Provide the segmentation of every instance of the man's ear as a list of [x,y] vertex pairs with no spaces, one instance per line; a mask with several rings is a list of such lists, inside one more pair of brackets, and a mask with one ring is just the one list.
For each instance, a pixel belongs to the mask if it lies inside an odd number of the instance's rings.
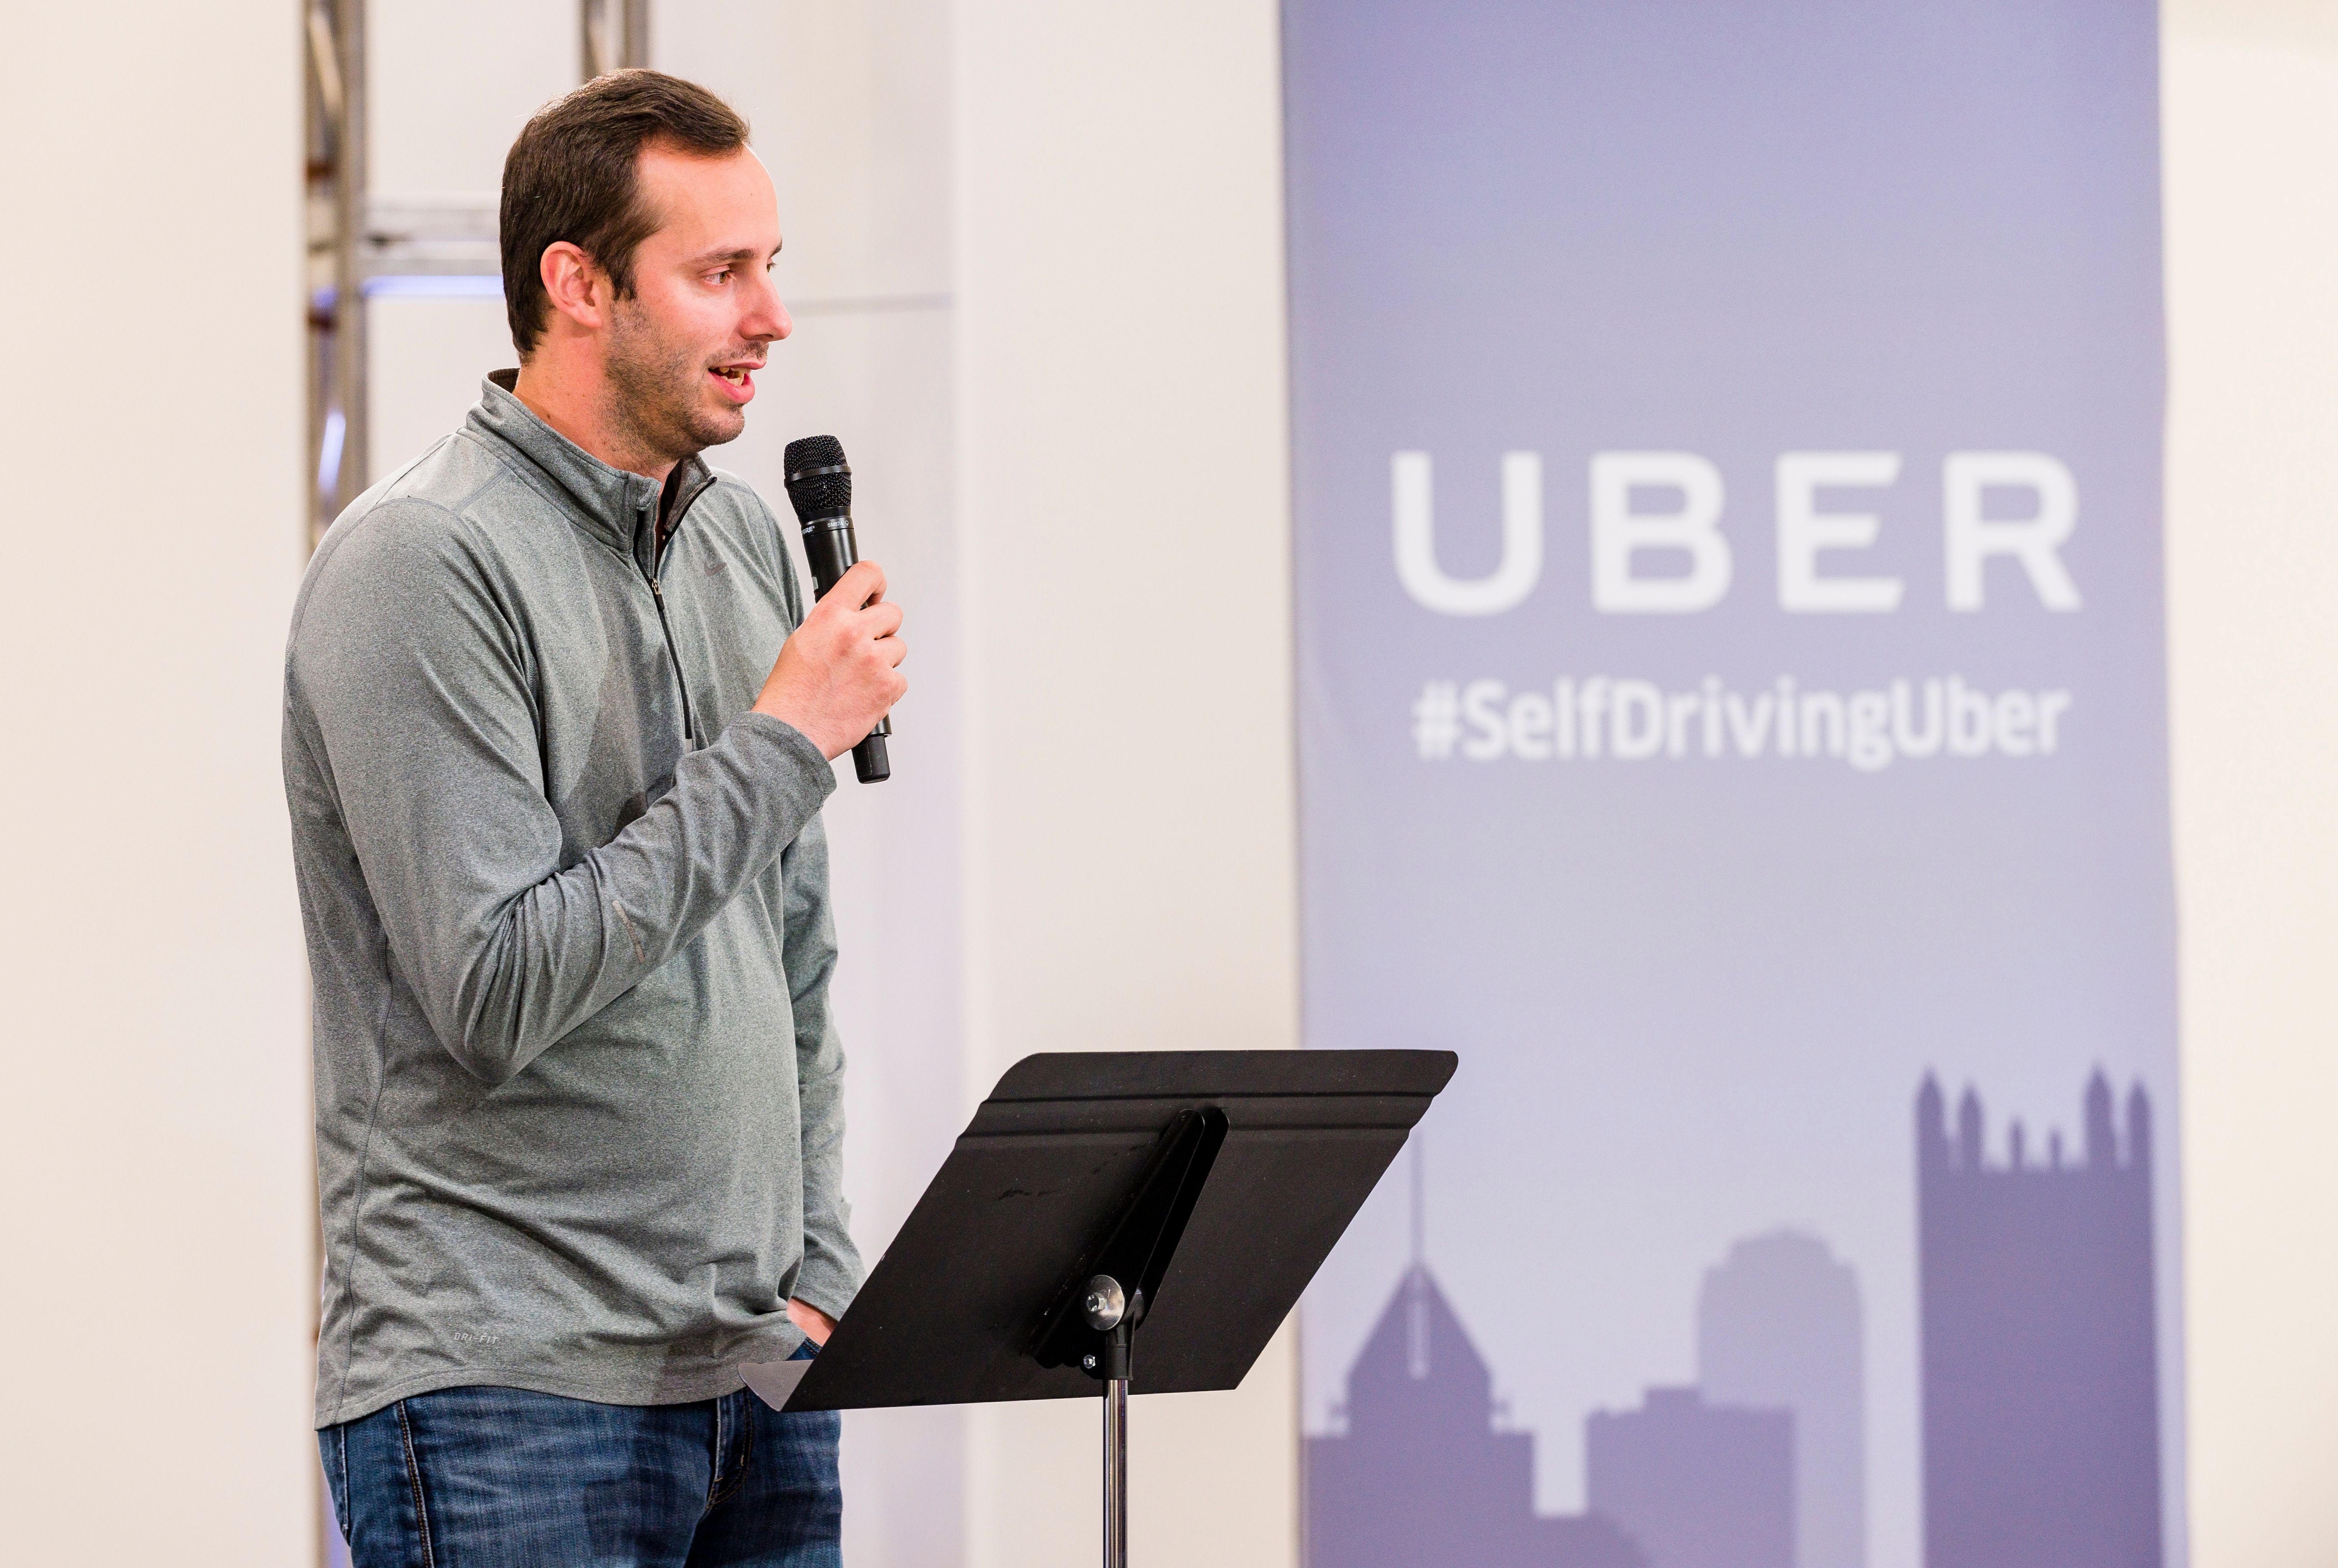
[[604,326],[612,290],[608,278],[586,253],[572,242],[561,240],[545,247],[539,262],[540,278],[553,310],[587,330],[597,331]]

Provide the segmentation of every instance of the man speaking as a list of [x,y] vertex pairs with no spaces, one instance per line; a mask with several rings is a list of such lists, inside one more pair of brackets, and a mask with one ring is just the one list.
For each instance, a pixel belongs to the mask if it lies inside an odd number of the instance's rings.
[[736,1365],[811,1353],[863,1279],[840,1190],[842,1055],[827,1002],[835,950],[820,808],[840,756],[902,695],[900,615],[865,562],[807,612],[771,509],[697,455],[738,436],[769,346],[791,329],[769,274],[781,243],[773,190],[738,114],[704,89],[648,71],[604,75],[538,113],[506,157],[499,219],[506,298],[521,368],[492,375],[463,426],[359,499],[324,537],[301,589],[287,648],[284,765],[314,992],[317,1132],[325,1259],[316,1416],[334,1506],[357,1564],[812,1564],[840,1561],[835,1416],[776,1415],[742,1390]]

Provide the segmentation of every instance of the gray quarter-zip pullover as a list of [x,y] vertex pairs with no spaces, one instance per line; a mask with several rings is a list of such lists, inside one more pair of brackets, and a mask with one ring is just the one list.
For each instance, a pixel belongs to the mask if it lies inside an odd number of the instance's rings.
[[675,476],[671,542],[656,547],[657,483],[601,463],[535,419],[496,373],[461,429],[349,506],[318,547],[298,599],[287,654],[282,753],[314,994],[315,1109],[325,1259],[315,1421],[326,1426],[433,1388],[489,1383],[623,1405],[697,1400],[738,1389],[737,1362],[786,1357],[801,1342],[783,1310],[791,1295],[840,1316],[863,1278],[840,1189],[842,1055],[826,999],[835,954],[820,807],[835,782],[829,762],[794,729],[750,709],[802,604],[773,514],[749,486],[691,459]]

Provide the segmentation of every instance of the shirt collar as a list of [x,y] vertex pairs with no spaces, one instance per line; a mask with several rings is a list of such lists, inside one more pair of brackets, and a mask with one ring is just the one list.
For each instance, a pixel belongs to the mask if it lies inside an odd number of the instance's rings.
[[[656,558],[655,528],[663,486],[653,478],[615,467],[591,455],[544,422],[516,396],[516,369],[492,371],[483,382],[481,398],[469,413],[466,427],[525,460],[569,502],[580,525],[612,545],[634,556],[650,571]],[[713,477],[701,458],[693,454],[677,466],[677,516]]]

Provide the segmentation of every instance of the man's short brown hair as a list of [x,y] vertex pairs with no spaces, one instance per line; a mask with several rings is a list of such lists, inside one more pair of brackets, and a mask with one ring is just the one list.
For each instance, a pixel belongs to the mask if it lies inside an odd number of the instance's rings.
[[507,316],[515,345],[523,360],[534,350],[550,305],[539,271],[544,250],[557,241],[573,242],[606,272],[621,298],[634,292],[634,253],[660,220],[641,196],[637,171],[641,152],[655,142],[702,155],[722,155],[745,147],[751,132],[747,122],[716,94],[694,83],[652,70],[628,69],[599,76],[543,108],[527,122],[508,152],[503,172],[499,214],[499,243]]

